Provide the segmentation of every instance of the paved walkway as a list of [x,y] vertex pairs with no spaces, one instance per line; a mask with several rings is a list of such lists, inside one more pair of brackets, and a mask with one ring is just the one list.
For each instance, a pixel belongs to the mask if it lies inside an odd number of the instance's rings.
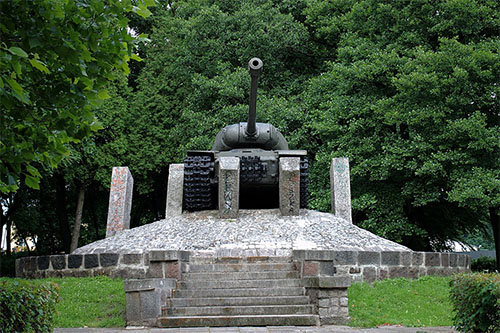
[[357,328],[353,328],[346,326],[332,326],[310,327],[286,326],[274,327],[235,327],[191,328],[173,328],[163,329],[155,328],[129,327],[122,329],[77,328],[58,328],[54,329],[54,333],[82,333],[86,332],[99,333],[186,333],[249,333],[253,332],[262,333],[366,333],[392,333],[396,332],[409,333],[424,333],[445,332],[454,333],[459,332],[449,327],[429,327],[411,328],[399,326],[384,326],[376,328],[365,329]]

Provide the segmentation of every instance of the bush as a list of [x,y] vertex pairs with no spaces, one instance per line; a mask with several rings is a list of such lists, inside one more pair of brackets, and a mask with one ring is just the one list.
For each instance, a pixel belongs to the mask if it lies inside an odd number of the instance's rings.
[[0,332],[52,332],[53,318],[56,303],[58,299],[58,286],[53,283],[35,283],[16,280],[6,279],[0,281]]
[[455,314],[454,323],[458,330],[465,332],[500,332],[500,274],[496,273],[474,273],[472,274],[461,274],[454,276],[450,283],[451,287],[450,295]]
[[33,255],[28,252],[18,252],[14,253],[10,254],[12,255],[7,255],[4,253],[0,253],[0,276],[7,277],[7,276],[11,277],[15,277],[15,263],[16,259],[27,256],[31,255]]
[[487,257],[488,256],[485,256],[472,260],[471,266],[471,270],[474,272],[487,272],[491,273],[496,272],[496,262],[495,258]]

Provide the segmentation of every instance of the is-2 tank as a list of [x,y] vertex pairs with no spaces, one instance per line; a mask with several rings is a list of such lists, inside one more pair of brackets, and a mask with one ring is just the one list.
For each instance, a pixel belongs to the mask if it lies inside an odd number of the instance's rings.
[[215,209],[217,205],[218,173],[218,161],[220,157],[240,157],[240,208],[277,208],[279,201],[278,193],[279,167],[279,158],[284,157],[300,157],[300,208],[307,208],[308,202],[308,163],[305,150],[289,150],[287,141],[277,128],[268,123],[256,123],[256,110],[258,79],[262,71],[263,63],[259,58],[252,58],[248,64],[251,80],[248,121],[225,126],[217,135],[210,151],[188,151],[184,164],[184,183],[183,206],[184,210],[191,211]]

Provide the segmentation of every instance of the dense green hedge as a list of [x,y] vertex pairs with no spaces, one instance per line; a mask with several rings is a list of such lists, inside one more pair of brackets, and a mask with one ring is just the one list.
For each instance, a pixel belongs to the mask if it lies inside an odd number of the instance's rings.
[[471,270],[474,272],[482,272],[484,273],[489,272],[491,273],[496,272],[496,262],[495,258],[487,257],[488,256],[485,256],[472,260],[471,266]]
[[5,280],[0,280],[0,332],[52,332],[53,318],[56,303],[58,299],[59,287],[53,283],[38,283],[7,279]]
[[474,273],[472,274],[461,274],[454,276],[450,283],[451,285],[451,298],[455,313],[454,322],[455,326],[461,331],[466,332],[500,332],[500,274],[496,273]]

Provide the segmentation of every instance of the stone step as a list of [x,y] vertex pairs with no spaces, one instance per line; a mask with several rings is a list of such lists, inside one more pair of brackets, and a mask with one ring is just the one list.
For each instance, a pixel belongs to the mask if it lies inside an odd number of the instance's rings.
[[171,308],[165,307],[162,310],[164,316],[170,315],[175,316],[226,316],[249,315],[272,315],[295,314],[313,314],[313,305],[252,305],[254,306],[246,305],[243,306],[217,306],[195,307],[175,307]]
[[295,264],[288,262],[274,262],[272,263],[227,263],[223,264],[219,263],[211,264],[203,263],[205,264],[196,264],[190,263],[187,268],[189,273],[197,273],[220,272],[253,272],[276,271],[291,271],[296,270]]
[[301,287],[301,280],[297,279],[273,279],[271,280],[220,280],[208,281],[204,280],[196,281],[180,281],[177,283],[178,289],[215,289],[248,288],[272,288],[295,287]]
[[229,297],[191,298],[174,298],[170,300],[172,307],[184,307],[207,306],[226,306],[249,305],[307,305],[309,302],[309,297],[305,296],[271,296],[263,297]]
[[298,279],[298,271],[265,271],[263,272],[231,272],[209,273],[187,273],[183,274],[183,280],[187,281],[198,280],[211,280],[209,281],[218,280],[259,280],[282,279]]
[[245,264],[256,263],[274,263],[291,262],[291,257],[275,256],[259,256],[243,257],[239,256],[231,257],[225,257],[203,256],[191,256],[189,262],[196,264],[213,264],[220,263],[224,264],[231,263],[241,263]]
[[248,288],[214,289],[202,289],[180,290],[174,291],[175,297],[178,298],[198,298],[221,297],[250,297],[273,296],[301,296],[305,295],[305,287],[285,287],[283,288]]
[[307,314],[302,315],[298,314],[293,315],[270,315],[248,316],[194,316],[172,317],[159,317],[157,323],[159,327],[213,327],[230,326],[234,327],[243,326],[319,326],[319,316]]

